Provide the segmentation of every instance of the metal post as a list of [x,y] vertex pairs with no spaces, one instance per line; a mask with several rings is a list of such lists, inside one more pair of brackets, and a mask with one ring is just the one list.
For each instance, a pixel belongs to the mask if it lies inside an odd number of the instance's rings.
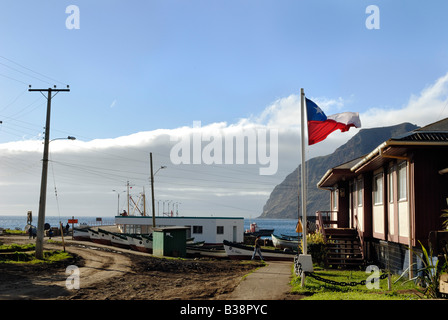
[[[306,200],[306,181],[305,176],[306,172],[305,167],[305,110],[305,97],[304,90],[302,87],[301,92],[301,197],[302,195],[301,202],[301,209],[303,222],[302,225],[302,235],[303,251],[303,255],[307,255],[307,241],[306,237],[307,231],[307,223]],[[303,287],[305,284],[305,272],[303,272],[301,278],[301,286]]]
[[155,220],[155,216],[154,191],[154,179],[153,168],[152,151],[150,154],[150,162],[151,180],[151,184],[152,202],[152,212],[153,228],[157,227],[156,226]]

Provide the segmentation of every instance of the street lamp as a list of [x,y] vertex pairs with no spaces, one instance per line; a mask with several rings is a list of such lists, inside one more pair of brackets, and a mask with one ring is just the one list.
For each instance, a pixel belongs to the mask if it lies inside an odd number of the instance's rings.
[[64,138],[56,138],[49,141],[51,142],[57,140],[76,140],[76,137],[70,136],[68,136]]
[[[113,191],[112,189],[112,191],[117,193],[118,197],[117,212],[117,217],[119,214],[119,208],[120,196],[120,192],[114,189]],[[127,192],[125,191],[121,191],[121,193]]]
[[157,173],[157,172],[161,170],[161,169],[165,169],[168,167],[166,166],[161,166],[159,169],[158,168],[154,174],[154,177]]
[[38,224],[36,238],[35,257],[38,259],[43,259],[43,251],[44,229],[45,218],[46,200],[47,183],[48,169],[48,151],[50,142],[56,140],[75,140],[75,137],[69,136],[66,138],[57,138],[52,140],[48,140],[48,132],[46,132],[45,147],[44,146],[43,164],[41,181],[40,200],[39,205],[38,220]]
[[153,171],[153,166],[152,151],[150,154],[150,162],[151,180],[151,184],[152,202],[152,212],[153,228],[157,227],[156,226],[155,221],[155,209],[154,190],[154,177],[157,172],[162,169],[164,169],[167,167],[165,166],[161,166],[154,174]]

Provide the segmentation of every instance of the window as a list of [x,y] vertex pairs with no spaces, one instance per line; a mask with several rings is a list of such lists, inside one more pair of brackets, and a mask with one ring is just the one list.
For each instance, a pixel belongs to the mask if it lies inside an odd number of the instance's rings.
[[193,226],[193,234],[202,234],[203,232],[203,226]]
[[357,194],[358,206],[362,206],[363,204],[363,182],[362,178],[357,180],[356,185]]
[[383,203],[383,175],[384,174],[380,173],[376,175],[375,174],[373,181],[373,185],[374,203],[376,205],[378,205]]
[[217,226],[217,234],[224,234],[224,226]]
[[394,201],[394,180],[393,175],[394,171],[394,167],[389,167],[388,172],[388,199],[390,203],[393,203]]
[[397,175],[398,175],[397,179],[398,185],[398,200],[406,200],[407,198],[407,171],[406,173],[407,163],[403,162],[398,165],[398,170]]
[[338,201],[337,202],[338,193],[337,189],[336,189],[332,191],[332,202],[333,200],[332,206],[334,211],[337,211],[337,207]]

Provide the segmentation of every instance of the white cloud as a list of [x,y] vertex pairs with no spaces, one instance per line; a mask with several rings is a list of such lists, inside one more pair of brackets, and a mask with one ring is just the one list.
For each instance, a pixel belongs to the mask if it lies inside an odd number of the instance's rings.
[[441,77],[433,84],[428,86],[417,95],[413,94],[405,105],[400,108],[390,109],[385,109],[373,108],[361,114],[361,121],[365,127],[376,127],[393,125],[399,123],[408,122],[422,126],[429,124],[444,118],[448,117],[448,110],[447,106],[448,102],[448,73]]

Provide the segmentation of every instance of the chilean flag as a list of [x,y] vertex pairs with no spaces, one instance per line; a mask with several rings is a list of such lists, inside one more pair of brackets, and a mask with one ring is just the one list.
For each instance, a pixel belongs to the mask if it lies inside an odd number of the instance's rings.
[[361,124],[359,116],[359,113],[351,112],[338,113],[327,117],[321,109],[312,101],[306,98],[306,106],[308,122],[308,144],[311,145],[319,142],[323,140],[331,133],[339,129],[343,132],[348,131],[350,127],[360,128]]

